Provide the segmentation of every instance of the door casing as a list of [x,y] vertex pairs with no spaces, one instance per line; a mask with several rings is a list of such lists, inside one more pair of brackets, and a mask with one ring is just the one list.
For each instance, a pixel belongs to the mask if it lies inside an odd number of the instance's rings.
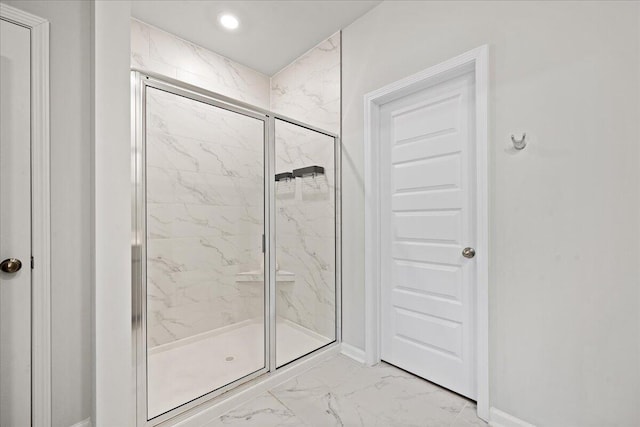
[[381,216],[380,149],[380,108],[387,103],[450,79],[466,72],[473,72],[475,79],[476,207],[476,273],[477,293],[476,303],[477,411],[480,418],[488,421],[489,413],[488,351],[488,266],[489,262],[488,225],[488,46],[484,45],[367,94],[364,98],[365,214],[365,362],[371,366],[381,361],[381,314]]
[[0,19],[15,23],[29,29],[31,36],[31,199],[32,254],[34,261],[32,272],[32,295],[31,299],[32,325],[31,351],[32,355],[32,426],[51,426],[51,339],[50,252],[50,163],[49,54],[49,21],[0,2]]

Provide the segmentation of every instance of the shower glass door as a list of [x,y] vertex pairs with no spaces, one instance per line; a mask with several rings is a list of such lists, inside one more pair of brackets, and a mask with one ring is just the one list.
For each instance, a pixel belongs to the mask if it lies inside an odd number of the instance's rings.
[[225,393],[264,374],[278,376],[278,369],[339,340],[340,334],[340,160],[339,137],[291,119],[177,82],[132,72],[134,109],[132,250],[134,355],[136,363],[136,426],[157,426]]
[[276,298],[276,365],[280,367],[335,341],[337,332],[336,299],[336,231],[336,168],[335,137],[299,124],[275,118],[275,220],[276,262],[275,270]]
[[146,392],[147,419],[152,419],[210,393],[267,371],[265,277],[263,237],[265,230],[264,156],[266,119],[183,91],[166,90],[160,85],[146,87],[143,97],[143,141],[139,175],[143,183],[139,229],[144,230],[141,261],[144,291],[146,332],[144,353],[146,364]]

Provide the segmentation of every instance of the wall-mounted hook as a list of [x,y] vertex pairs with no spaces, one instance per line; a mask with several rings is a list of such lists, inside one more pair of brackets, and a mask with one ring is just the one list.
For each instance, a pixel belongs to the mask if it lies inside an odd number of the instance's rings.
[[514,136],[515,135],[511,135],[511,139],[515,149],[517,150],[521,150],[525,148],[527,143],[526,144],[525,138],[526,140],[526,133],[523,133],[521,139],[517,140]]

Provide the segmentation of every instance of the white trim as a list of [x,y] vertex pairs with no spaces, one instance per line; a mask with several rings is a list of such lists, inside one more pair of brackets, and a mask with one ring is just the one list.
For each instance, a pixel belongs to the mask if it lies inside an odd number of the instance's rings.
[[361,349],[346,343],[342,342],[341,345],[341,353],[355,361],[360,363],[365,364],[365,351]]
[[316,366],[320,363],[337,355],[340,351],[340,345],[337,343],[325,349],[304,358],[297,363],[285,366],[272,373],[267,373],[251,382],[242,385],[211,402],[198,406],[187,412],[164,422],[159,426],[186,427],[199,427],[213,422],[220,416],[232,409],[247,402],[265,392]]
[[490,411],[490,418],[489,425],[493,427],[535,427],[534,425],[520,419],[507,413],[497,409],[491,406]]
[[0,16],[5,19],[18,23],[30,29],[39,26],[43,24],[48,24],[48,21],[44,19],[6,4],[0,2]]
[[38,427],[51,425],[51,326],[50,263],[50,156],[49,51],[49,21],[5,4],[0,3],[0,17],[29,28],[31,36],[31,160],[32,202],[32,255],[34,259],[34,267],[32,271],[32,388],[32,425]]
[[72,425],[71,427],[92,427],[91,418],[87,418],[85,419]]
[[456,57],[367,94],[364,98],[364,140],[365,202],[365,362],[372,366],[380,361],[380,202],[378,193],[380,186],[378,170],[379,158],[378,131],[380,121],[379,110],[383,104],[418,90],[438,83],[464,70],[475,72],[476,127],[476,157],[477,207],[478,211],[476,255],[477,271],[477,400],[478,416],[485,420],[489,420],[488,345],[488,165],[488,46],[484,45]]

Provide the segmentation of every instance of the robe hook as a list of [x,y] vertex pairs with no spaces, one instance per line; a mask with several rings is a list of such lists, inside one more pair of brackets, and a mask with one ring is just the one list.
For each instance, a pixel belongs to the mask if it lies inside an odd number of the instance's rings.
[[525,138],[526,140],[526,133],[523,133],[521,139],[517,140],[514,136],[515,135],[511,135],[511,139],[515,149],[517,150],[521,150],[525,148],[527,143],[526,144]]

